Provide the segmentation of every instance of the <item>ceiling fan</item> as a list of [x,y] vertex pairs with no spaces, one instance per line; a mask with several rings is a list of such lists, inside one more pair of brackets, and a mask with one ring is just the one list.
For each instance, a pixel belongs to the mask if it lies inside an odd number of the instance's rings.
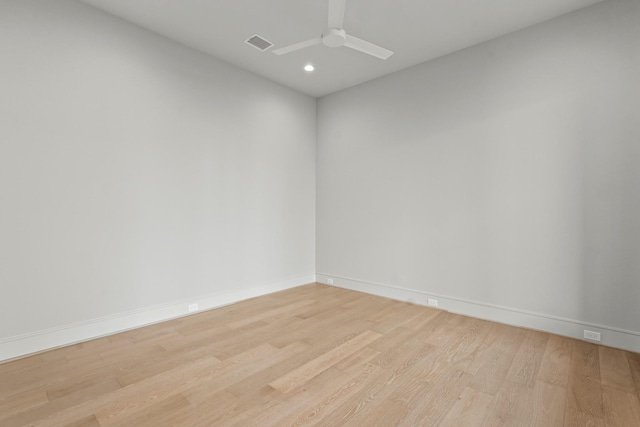
[[309,40],[293,44],[288,46],[273,50],[273,54],[282,55],[315,45],[322,44],[329,47],[339,47],[344,46],[384,60],[385,60],[393,54],[393,52],[379,46],[346,33],[343,28],[346,0],[329,0],[328,25],[328,29],[319,37]]

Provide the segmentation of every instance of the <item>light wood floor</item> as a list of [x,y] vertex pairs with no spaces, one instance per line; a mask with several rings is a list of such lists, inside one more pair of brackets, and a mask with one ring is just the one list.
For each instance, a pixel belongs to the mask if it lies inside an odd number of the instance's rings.
[[640,355],[539,332],[507,326],[319,284],[312,284],[167,322],[36,355],[0,365],[0,426],[228,426],[288,426],[292,425],[351,426],[640,426]]

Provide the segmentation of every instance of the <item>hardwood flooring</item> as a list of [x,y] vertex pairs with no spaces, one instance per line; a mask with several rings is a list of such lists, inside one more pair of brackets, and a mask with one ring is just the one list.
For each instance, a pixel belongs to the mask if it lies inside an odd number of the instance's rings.
[[0,364],[0,426],[76,427],[107,426],[420,426],[640,426],[640,355],[535,331],[517,328],[320,284],[311,284],[166,322]]

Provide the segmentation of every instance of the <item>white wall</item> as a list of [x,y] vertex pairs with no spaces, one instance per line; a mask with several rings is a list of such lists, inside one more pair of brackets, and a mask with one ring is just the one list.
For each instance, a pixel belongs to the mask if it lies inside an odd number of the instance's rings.
[[[50,328],[64,328],[143,309],[205,298],[215,306],[215,296],[245,295],[313,281],[315,269],[315,100],[196,52],[82,4],[64,0],[2,0],[0,10],[0,344]],[[69,337],[47,342],[52,346]],[[37,349],[37,345],[23,348],[24,352]],[[92,333],[91,327],[79,334]]]
[[640,3],[633,0],[612,0],[318,100],[317,269],[320,277],[332,276],[337,283],[396,296],[436,295],[464,310],[463,302],[485,307],[625,330],[636,343],[640,327]]

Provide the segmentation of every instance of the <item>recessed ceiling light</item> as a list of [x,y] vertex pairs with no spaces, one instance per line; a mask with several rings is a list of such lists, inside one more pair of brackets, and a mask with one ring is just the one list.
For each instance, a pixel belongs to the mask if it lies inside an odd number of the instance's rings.
[[304,70],[308,72],[311,72],[315,70],[315,68],[312,64],[308,64],[304,66]]

